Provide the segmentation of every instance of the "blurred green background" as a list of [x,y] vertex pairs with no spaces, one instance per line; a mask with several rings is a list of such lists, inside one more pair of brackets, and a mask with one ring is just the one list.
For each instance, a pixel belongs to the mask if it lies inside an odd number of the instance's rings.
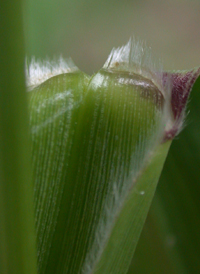
[[158,0],[64,0],[24,0],[24,17],[26,37],[26,47],[28,56],[35,56],[40,58],[57,56],[61,54],[65,57],[71,57],[80,69],[88,73],[93,73],[101,68],[112,48],[120,46],[127,42],[132,34],[147,42],[152,48],[156,55],[161,58],[166,69],[185,69],[200,65],[200,1],[190,0],[170,0],[166,1]]
[[[61,54],[65,57],[71,57],[80,69],[90,74],[100,69],[106,60],[112,48],[125,44],[132,35],[147,42],[152,48],[156,56],[161,59],[166,70],[188,69],[200,65],[200,1],[190,0],[175,0],[171,1],[147,0],[106,0],[24,0],[24,24],[27,56],[43,59],[47,57],[52,58]],[[200,132],[200,78],[193,89],[188,107],[190,111],[186,120],[186,126],[178,137],[174,140],[149,214],[134,258],[130,267],[129,274],[134,273],[155,273],[161,274],[166,273],[200,273],[200,144],[199,140]]]

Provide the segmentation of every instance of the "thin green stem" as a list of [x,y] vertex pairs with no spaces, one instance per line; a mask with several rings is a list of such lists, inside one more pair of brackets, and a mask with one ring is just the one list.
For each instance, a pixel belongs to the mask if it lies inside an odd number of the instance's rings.
[[24,64],[24,51],[21,1],[17,0],[10,1],[0,0],[0,91],[0,274],[34,274],[37,272],[36,267],[36,241],[34,225],[33,194],[33,188],[31,174],[30,147],[28,128],[28,118],[27,101],[25,89]]

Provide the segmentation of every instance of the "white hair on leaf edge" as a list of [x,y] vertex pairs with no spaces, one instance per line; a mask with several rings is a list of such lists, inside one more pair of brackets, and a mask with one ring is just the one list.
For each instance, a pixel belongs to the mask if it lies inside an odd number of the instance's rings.
[[30,63],[26,62],[26,72],[27,86],[30,88],[37,86],[52,77],[60,74],[78,71],[78,69],[75,65],[71,58],[65,59],[61,57],[57,60],[47,60],[43,61],[37,60],[33,57]]
[[[164,106],[162,120],[161,125],[166,124],[167,129],[172,127],[174,123],[173,115],[171,107],[171,101],[172,79],[171,75],[164,72],[162,64],[160,60],[156,60],[152,55],[152,51],[150,47],[147,47],[146,43],[136,39],[133,37],[129,39],[127,44],[121,47],[113,48],[108,58],[103,67],[104,69],[114,71],[125,71],[139,75],[145,78],[150,80],[156,86],[163,96],[165,100],[165,104]],[[165,73],[165,82],[163,82],[163,76]]]
[[119,189],[118,185],[114,182],[112,194],[105,201],[104,207],[102,211],[102,215],[97,226],[94,240],[88,250],[82,269],[82,274],[92,274],[100,259],[106,244],[112,232],[116,216],[120,211],[127,196],[129,190],[135,183],[141,172],[146,166],[156,147],[162,140],[166,122],[172,120],[172,116],[170,104],[171,96],[171,78],[166,75],[165,80],[165,86],[163,83],[163,71],[161,62],[154,62],[151,53],[151,49],[145,46],[145,44],[132,38],[131,38],[126,45],[112,50],[108,58],[103,67],[103,69],[113,72],[125,72],[140,75],[145,78],[152,81],[152,82],[160,91],[165,99],[165,103],[159,127],[158,127],[156,135],[153,135],[151,140],[146,148],[146,152],[139,168],[134,170],[135,174],[134,177],[127,178],[122,190]]
[[147,47],[145,43],[135,39],[134,37],[129,39],[127,44],[121,47],[113,48],[108,58],[103,67],[105,69],[111,70],[126,71],[134,73],[143,76],[143,77],[151,80],[159,89],[163,94],[165,98],[162,81],[162,74],[163,70],[162,63],[159,61],[155,62],[152,57],[151,47]]

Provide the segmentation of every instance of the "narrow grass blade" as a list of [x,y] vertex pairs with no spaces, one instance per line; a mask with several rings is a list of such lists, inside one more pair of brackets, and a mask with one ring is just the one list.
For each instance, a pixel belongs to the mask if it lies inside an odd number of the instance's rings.
[[94,269],[94,273],[123,273],[127,273],[131,259],[133,255],[145,220],[154,194],[161,171],[163,167],[166,156],[171,143],[169,140],[168,142],[158,147],[156,151],[153,152],[153,157],[148,160],[148,164],[141,173],[135,184],[130,190],[126,198],[126,200],[120,212],[117,216],[111,233],[102,253],[99,261]]
[[28,122],[28,117],[27,96],[25,88],[24,63],[23,33],[21,7],[21,1],[0,1],[0,76],[0,273],[3,274],[28,274],[36,274],[36,243],[33,204],[33,187],[31,167],[30,140]]

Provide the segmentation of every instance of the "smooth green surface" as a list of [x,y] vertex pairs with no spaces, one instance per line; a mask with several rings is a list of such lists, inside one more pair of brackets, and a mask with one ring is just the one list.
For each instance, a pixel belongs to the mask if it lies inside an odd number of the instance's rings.
[[[125,72],[118,72],[102,70],[90,79],[79,71],[56,76],[48,80],[30,92],[30,118],[32,138],[32,146],[33,164],[35,179],[35,205],[38,241],[38,257],[39,273],[78,273],[82,271],[87,274],[93,271],[108,235],[115,221],[115,216],[120,210],[128,191],[144,164],[146,158],[160,135],[160,125],[162,114],[162,96],[152,82],[139,76]],[[144,195],[144,204],[148,207],[152,198],[152,195]],[[142,224],[146,216],[146,211],[141,214]],[[156,186],[152,185],[152,194]]]
[[24,51],[21,14],[21,1],[5,1],[1,0],[0,3],[0,95],[0,274],[36,274],[36,254],[33,205],[33,191],[31,167],[28,119],[27,100],[25,90],[24,65]]
[[133,261],[128,273],[141,274],[145,273],[154,274],[166,274],[171,273],[175,274],[184,273],[195,274],[200,272],[200,239],[199,235],[200,219],[200,201],[199,197],[200,189],[200,172],[199,168],[200,164],[200,144],[199,140],[200,132],[200,124],[199,119],[200,113],[199,109],[200,99],[200,76],[194,86],[191,93],[191,99],[188,106],[189,112],[186,121],[186,126],[177,139],[173,141],[155,196],[145,225],[139,241]]

